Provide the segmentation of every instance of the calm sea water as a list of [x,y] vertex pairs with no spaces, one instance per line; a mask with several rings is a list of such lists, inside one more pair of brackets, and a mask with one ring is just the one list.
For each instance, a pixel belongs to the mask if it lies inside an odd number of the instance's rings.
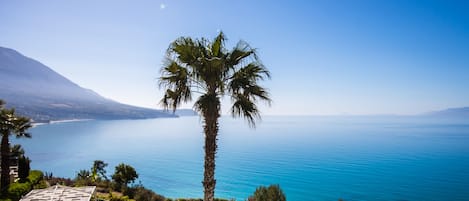
[[[341,198],[345,200],[436,200],[469,200],[469,120],[458,121],[396,117],[392,118],[339,117],[265,117],[255,130],[248,127],[243,120],[234,120],[222,117],[217,160],[216,177],[217,181],[216,196],[244,200],[260,185],[279,184],[286,194],[289,201],[320,200],[337,200]],[[54,173],[55,176],[72,177],[81,169],[90,169],[93,160],[99,159],[109,163],[108,174],[113,173],[113,167],[122,162],[134,166],[139,174],[139,181],[145,186],[167,197],[202,197],[203,153],[203,134],[199,117],[184,117],[175,119],[164,119],[74,122],[38,126],[30,130],[34,138],[12,140],[23,145],[27,154],[32,160],[32,168]]]

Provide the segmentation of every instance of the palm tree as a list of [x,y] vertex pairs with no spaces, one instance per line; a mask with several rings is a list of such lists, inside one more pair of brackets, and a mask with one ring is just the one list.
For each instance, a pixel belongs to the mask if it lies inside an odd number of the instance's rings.
[[8,109],[4,108],[4,102],[0,100],[0,133],[2,137],[1,142],[1,171],[0,186],[3,193],[5,193],[10,182],[9,172],[10,162],[10,156],[9,135],[15,135],[17,138],[22,137],[30,138],[32,136],[26,132],[32,126],[30,118],[19,116],[16,114],[14,109]]
[[106,177],[106,172],[105,168],[106,168],[108,164],[101,160],[95,160],[91,169],[91,178],[93,182],[99,181],[103,178],[106,180],[108,180],[107,175]]
[[245,42],[241,41],[230,51],[225,48],[224,43],[226,39],[221,31],[213,41],[205,39],[193,39],[189,37],[182,37],[171,43],[167,51],[164,64],[161,70],[162,75],[159,80],[159,86],[166,90],[161,102],[165,109],[175,110],[182,103],[190,102],[194,94],[199,95],[194,104],[194,109],[202,116],[204,123],[205,142],[204,179],[202,183],[204,188],[204,201],[214,201],[215,177],[215,156],[217,148],[218,119],[220,116],[221,98],[226,95],[232,99],[231,113],[233,117],[244,117],[251,127],[255,127],[255,120],[260,118],[260,113],[256,104],[260,100],[270,104],[269,94],[266,89],[258,85],[258,81],[270,78],[269,72],[259,60],[254,49]]
[[25,152],[21,145],[20,144],[16,144],[10,147],[11,158],[15,159],[25,154]]

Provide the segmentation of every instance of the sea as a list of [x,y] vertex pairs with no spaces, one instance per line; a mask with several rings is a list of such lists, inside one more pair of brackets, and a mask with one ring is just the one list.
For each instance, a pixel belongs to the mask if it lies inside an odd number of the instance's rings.
[[[216,197],[244,201],[261,185],[279,184],[289,201],[336,201],[340,199],[347,201],[433,201],[458,201],[469,200],[469,120],[396,116],[264,116],[254,129],[250,127],[245,120],[222,116],[220,120],[216,166]],[[56,176],[74,178],[79,170],[91,168],[94,160],[102,160],[108,164],[107,174],[111,176],[116,165],[124,163],[135,168],[139,176],[135,184],[141,184],[161,195],[172,198],[203,198],[203,163],[204,157],[203,144],[204,140],[203,121],[199,116],[188,117],[135,120],[93,120],[40,125],[30,129],[32,139],[12,139],[12,143],[21,144],[32,161],[32,168],[52,173]]]

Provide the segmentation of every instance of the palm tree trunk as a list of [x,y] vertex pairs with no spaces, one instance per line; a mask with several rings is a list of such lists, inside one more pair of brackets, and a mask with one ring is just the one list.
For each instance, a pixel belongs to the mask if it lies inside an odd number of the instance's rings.
[[204,181],[202,182],[204,187],[204,201],[214,201],[214,194],[216,182],[215,177],[215,158],[217,147],[218,120],[219,114],[219,100],[215,98],[214,104],[209,106],[203,113],[205,121],[204,129],[205,135],[205,150],[204,173]]
[[2,195],[6,195],[7,190],[10,183],[10,179],[9,174],[10,170],[9,165],[10,156],[9,143],[8,133],[2,133],[1,148],[1,173],[0,184]]

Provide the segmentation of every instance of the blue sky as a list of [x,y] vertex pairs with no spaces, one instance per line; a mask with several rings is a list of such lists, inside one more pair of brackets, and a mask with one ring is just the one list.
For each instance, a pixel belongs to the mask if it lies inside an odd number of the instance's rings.
[[157,80],[165,51],[171,41],[181,36],[213,38],[220,29],[227,35],[229,48],[239,40],[244,40],[257,48],[262,60],[272,73],[272,80],[263,83],[270,89],[274,102],[271,108],[261,107],[264,114],[310,115],[321,114],[413,114],[452,107],[469,106],[469,4],[464,1],[423,1],[401,0],[385,1],[365,0],[269,1],[192,1],[187,0],[121,1],[96,1],[92,0],[68,1],[44,1],[0,0],[0,46],[11,48],[40,61],[83,87],[92,89],[106,97],[125,103],[155,108],[163,93],[157,89]]

